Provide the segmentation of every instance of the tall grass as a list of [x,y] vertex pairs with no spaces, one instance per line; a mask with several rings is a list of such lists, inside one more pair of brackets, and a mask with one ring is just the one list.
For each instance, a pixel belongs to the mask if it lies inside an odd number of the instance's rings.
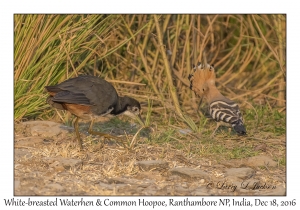
[[14,72],[15,78],[14,82],[15,100],[15,119],[20,119],[26,117],[37,117],[45,112],[48,106],[45,103],[44,86],[56,83],[65,79],[79,74],[85,66],[89,65],[93,62],[95,58],[103,59],[110,54],[116,49],[122,47],[126,42],[118,42],[115,46],[109,47],[106,44],[106,40],[110,37],[113,30],[120,20],[119,16],[115,15],[15,15],[15,41],[14,45],[15,49],[14,54]]
[[[241,102],[242,108],[247,107],[249,103],[263,103],[267,100],[272,106],[285,106],[285,87],[286,62],[285,58],[286,38],[286,15],[185,15],[15,15],[15,61],[14,65],[15,83],[15,119],[34,118],[44,118],[49,116],[49,109],[45,102],[46,95],[43,89],[45,85],[55,84],[67,78],[82,74],[93,74],[110,80],[121,94],[132,96],[145,103],[149,100],[153,101],[152,112],[166,117],[175,113],[194,130],[200,129],[196,125],[200,120],[201,116],[197,114],[199,99],[190,91],[187,77],[191,70],[191,65],[206,58],[210,64],[214,64],[217,72],[217,85],[226,96]],[[135,83],[127,84],[119,81],[127,81]]]

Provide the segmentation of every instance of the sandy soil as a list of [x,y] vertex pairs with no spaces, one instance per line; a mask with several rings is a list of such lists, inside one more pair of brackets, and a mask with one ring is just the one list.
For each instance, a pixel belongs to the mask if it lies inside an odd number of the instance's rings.
[[[33,121],[24,123],[15,123],[14,175],[14,189],[15,195],[113,195],[224,195],[286,195],[286,174],[285,167],[279,166],[270,155],[266,154],[244,159],[234,159],[222,162],[211,159],[200,158],[190,154],[186,154],[169,144],[162,146],[154,146],[146,143],[146,137],[139,137],[134,144],[130,146],[132,135],[127,137],[128,141],[122,144],[112,140],[104,140],[96,136],[92,136],[85,133],[80,133],[85,143],[83,152],[79,150],[74,133],[72,128],[57,123],[45,121]],[[285,139],[279,140],[285,143]]]

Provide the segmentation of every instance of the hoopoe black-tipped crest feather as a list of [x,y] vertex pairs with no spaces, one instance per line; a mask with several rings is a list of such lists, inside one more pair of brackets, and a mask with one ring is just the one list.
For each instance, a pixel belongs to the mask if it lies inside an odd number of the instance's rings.
[[238,105],[234,102],[222,95],[216,87],[215,84],[216,77],[214,67],[213,65],[205,64],[201,64],[199,61],[198,65],[193,67],[193,73],[188,76],[190,83],[190,89],[194,91],[196,95],[206,100],[209,106],[209,111],[210,115],[214,120],[218,122],[215,130],[213,133],[217,130],[221,123],[220,122],[231,125],[236,132],[241,135],[246,134],[246,130],[243,123],[243,119]]
[[216,78],[213,65],[205,64],[201,64],[199,61],[196,67],[195,65],[193,68],[193,73],[188,76],[188,78],[190,82],[190,89],[194,91],[197,96],[203,97],[208,90],[208,87],[211,85],[215,85],[215,80]]

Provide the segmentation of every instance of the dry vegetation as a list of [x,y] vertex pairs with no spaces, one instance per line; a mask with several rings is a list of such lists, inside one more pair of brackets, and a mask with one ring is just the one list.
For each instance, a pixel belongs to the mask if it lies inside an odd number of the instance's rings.
[[277,104],[283,107],[285,100],[285,15],[165,15],[161,16],[153,15],[80,15],[15,15],[15,119],[45,117],[49,116],[49,108],[44,102],[45,94],[43,86],[53,84],[79,74],[93,74],[110,80],[121,94],[126,94],[136,97],[141,101],[147,103],[148,99],[153,100],[153,111],[166,116],[174,111],[179,112],[194,112],[198,101],[189,89],[187,77],[191,70],[192,65],[202,60],[204,52],[208,62],[215,65],[217,71],[218,83],[219,88],[230,98],[242,101],[251,102],[267,101],[272,107]]
[[[14,37],[15,41],[14,64],[15,122],[38,119],[55,121],[70,125],[73,119],[70,114],[54,110],[45,103],[46,95],[43,86],[56,84],[68,78],[81,74],[89,74],[99,76],[113,83],[120,95],[132,96],[141,102],[143,109],[143,116],[154,131],[134,129],[130,130],[124,120],[115,119],[99,127],[103,131],[109,131],[119,126],[128,133],[127,144],[122,146],[129,154],[105,145],[105,153],[99,162],[114,163],[109,169],[103,166],[100,171],[106,176],[115,176],[121,173],[130,175],[135,172],[134,165],[121,165],[144,159],[164,159],[169,161],[176,160],[175,155],[180,153],[184,159],[192,157],[196,160],[203,157],[218,162],[249,157],[264,153],[271,156],[282,170],[285,170],[285,143],[286,121],[285,109],[286,89],[286,19],[285,15],[230,15],[225,15],[15,15]],[[191,71],[192,65],[204,59],[215,66],[217,77],[217,86],[224,95],[238,102],[243,113],[248,134],[246,137],[239,137],[226,128],[220,129],[213,140],[209,137],[216,123],[206,117],[206,108],[189,88],[188,75]],[[56,156],[60,153],[54,150],[70,151],[67,149],[51,147],[48,156]],[[93,150],[95,146],[85,139],[87,150]],[[39,157],[46,152],[43,148],[33,154]],[[85,154],[68,154],[68,156],[78,157]],[[266,150],[256,149],[261,145],[266,145]],[[138,138],[132,137],[138,132]],[[86,128],[82,124],[81,131]]]

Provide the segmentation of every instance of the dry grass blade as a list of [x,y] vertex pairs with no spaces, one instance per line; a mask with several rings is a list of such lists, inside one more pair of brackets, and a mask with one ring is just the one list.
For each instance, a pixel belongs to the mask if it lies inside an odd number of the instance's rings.
[[132,138],[131,143],[130,141],[129,149],[131,149],[135,146],[133,145],[136,145],[137,141],[137,137],[141,130],[145,128],[146,127],[141,127],[135,134]]
[[279,63],[282,73],[284,76],[285,78],[285,72],[283,68],[281,61],[280,63],[281,59],[278,56],[278,55],[274,50],[273,48],[269,43],[265,37],[258,24],[256,20],[254,15],[252,15],[252,18],[256,26],[256,27],[260,34],[262,39],[264,40],[266,44],[273,54],[275,58],[276,58]]
[[115,80],[105,79],[109,82],[114,83],[119,83],[132,85],[145,86],[146,84],[136,82],[124,81],[119,80]]
[[177,95],[176,89],[174,86],[172,76],[172,72],[169,63],[166,53],[166,50],[164,46],[162,36],[158,19],[157,15],[154,15],[154,17],[157,33],[157,37],[160,50],[162,56],[166,74],[169,88],[175,108],[176,111],[178,115],[182,117],[182,112],[180,107],[179,102]]

